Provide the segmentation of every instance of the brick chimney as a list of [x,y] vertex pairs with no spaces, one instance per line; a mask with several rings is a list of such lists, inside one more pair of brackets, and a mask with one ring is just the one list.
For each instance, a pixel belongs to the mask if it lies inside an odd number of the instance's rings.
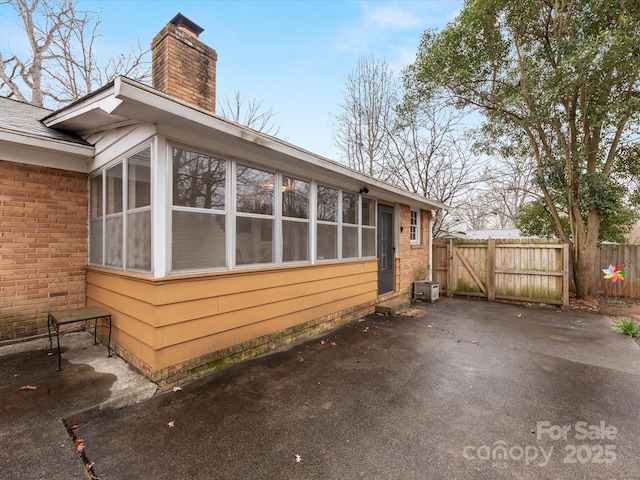
[[211,112],[215,112],[216,94],[216,68],[217,54],[215,50],[202,43],[197,37],[205,30],[179,13],[155,36],[152,42],[152,83],[153,87],[166,93],[196,105]]

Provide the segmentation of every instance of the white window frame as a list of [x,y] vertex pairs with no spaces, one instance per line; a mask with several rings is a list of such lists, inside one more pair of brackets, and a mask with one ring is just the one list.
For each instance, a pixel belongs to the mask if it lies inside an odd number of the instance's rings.
[[[341,235],[340,226],[341,210],[341,190],[336,187],[322,183],[316,183],[313,192],[313,197],[311,202],[314,207],[314,235],[315,241],[314,258],[316,262],[324,262],[339,261],[341,257],[340,245]],[[318,199],[318,188],[328,188],[336,191],[336,216],[335,221],[321,220],[318,219],[318,209],[317,205]],[[318,258],[318,241],[317,237],[320,224],[334,227],[336,230],[336,255],[332,258]]]
[[[286,170],[272,169],[248,160],[230,157],[205,148],[167,140],[165,146],[168,158],[172,158],[174,147],[183,148],[226,161],[226,193],[224,210],[215,209],[206,209],[173,205],[172,178],[173,174],[171,161],[166,162],[166,188],[165,207],[167,213],[165,234],[166,238],[166,247],[165,251],[167,270],[168,274],[177,274],[226,270],[243,270],[276,266],[288,266],[294,264],[312,264],[328,262],[337,262],[376,258],[377,254],[377,239],[373,255],[363,255],[363,236],[365,231],[370,232],[377,238],[377,200],[373,197],[365,197],[373,202],[374,214],[373,225],[363,225],[362,203],[364,196],[356,191],[344,189],[324,182],[318,183],[314,178],[306,178]],[[224,214],[226,218],[226,266],[183,269],[175,269],[172,264],[171,251],[172,223],[171,219],[173,211],[188,211],[212,214]],[[273,175],[274,191],[274,201],[272,215],[237,211],[237,176],[239,167],[245,167],[268,173]],[[268,220],[272,222],[273,257],[271,262],[239,263],[237,256],[237,222],[239,218]],[[286,217],[282,209],[283,202],[282,185],[285,177],[309,183],[309,201],[307,218]],[[304,260],[283,260],[283,223],[290,222],[304,223],[308,225],[308,258]],[[318,190],[320,186],[333,189],[337,192],[337,221],[318,220],[317,215]],[[336,244],[337,250],[335,258],[318,258],[317,234],[319,225],[330,225],[336,229]],[[343,257],[343,227],[353,228],[357,236],[355,257]],[[343,197],[344,193],[356,196],[356,214],[355,223],[345,223],[343,217]]]
[[420,225],[421,221],[420,214],[420,210],[418,209],[410,208],[410,223],[409,228],[410,240],[410,244],[420,244],[421,239],[420,236]]
[[[229,236],[229,229],[230,193],[230,179],[231,175],[230,166],[230,162],[228,158],[198,147],[193,145],[184,144],[177,142],[168,142],[166,148],[168,173],[167,178],[168,185],[166,201],[168,209],[167,228],[168,235],[166,252],[167,258],[167,269],[170,274],[180,274],[204,271],[218,271],[228,269],[230,259],[228,254]],[[212,215],[224,216],[226,224],[225,229],[225,265],[214,267],[190,268],[177,268],[173,265],[172,244],[171,240],[173,228],[173,212],[188,212]],[[173,154],[175,148],[181,148],[196,153],[208,156],[225,163],[225,203],[223,209],[217,208],[208,208],[181,206],[172,204],[174,195],[173,188]]]
[[[145,142],[131,149],[111,162],[105,165],[95,173],[89,176],[89,185],[91,189],[91,179],[99,178],[102,185],[102,216],[94,219],[102,224],[102,239],[101,246],[102,250],[101,263],[95,263],[91,262],[92,251],[89,251],[88,260],[88,265],[123,271],[136,272],[153,275],[154,268],[153,257],[153,227],[154,223],[153,216],[154,172],[153,164],[154,150],[151,142]],[[150,211],[151,219],[151,264],[149,270],[129,267],[127,263],[127,251],[128,215],[145,211]],[[129,208],[128,181],[129,159],[146,148],[150,148],[150,205],[136,208]],[[106,225],[108,219],[118,218],[122,219],[121,265],[107,265],[107,230]],[[107,171],[119,165],[122,169],[122,211],[114,213],[107,214]],[[88,236],[91,238],[91,231]]]
[[[313,192],[312,183],[310,180],[302,178],[283,172],[279,172],[276,176],[278,184],[282,187],[276,190],[276,196],[280,198],[276,203],[278,204],[277,221],[280,226],[276,240],[278,247],[278,256],[276,258],[283,264],[309,264],[314,254],[311,249],[311,237],[312,231],[311,224],[312,204]],[[304,182],[308,184],[307,209],[307,214],[306,218],[285,216],[283,211],[284,197],[283,199],[284,189],[284,178],[288,178],[295,181]],[[307,226],[307,258],[303,260],[284,260],[284,222],[306,224]]]
[[[360,195],[359,200],[359,225],[360,229],[359,238],[359,250],[360,258],[375,258],[377,255],[377,202],[375,198]],[[363,206],[365,198],[373,202],[373,225],[365,225],[363,217]],[[374,248],[373,255],[364,255],[364,232],[366,231],[373,232],[374,238]]]

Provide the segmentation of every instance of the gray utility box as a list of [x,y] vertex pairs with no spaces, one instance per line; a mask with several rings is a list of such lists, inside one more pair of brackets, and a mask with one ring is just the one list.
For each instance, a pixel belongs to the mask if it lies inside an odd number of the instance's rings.
[[413,283],[413,301],[429,301],[432,303],[439,299],[439,284],[435,282],[429,281],[417,281]]

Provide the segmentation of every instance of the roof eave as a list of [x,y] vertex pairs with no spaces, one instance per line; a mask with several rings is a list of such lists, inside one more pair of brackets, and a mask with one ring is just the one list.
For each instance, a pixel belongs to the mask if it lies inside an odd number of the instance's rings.
[[289,162],[293,165],[304,162],[305,169],[320,172],[327,177],[348,179],[349,186],[358,185],[368,188],[370,195],[389,201],[409,204],[428,210],[441,210],[447,208],[444,204],[401,189],[274,137],[266,135],[218,116],[208,111],[125,77],[117,77],[111,84],[77,102],[50,115],[42,121],[48,126],[60,128],[80,133],[101,128],[107,128],[128,119],[185,130],[224,142],[258,153],[265,154],[264,149],[284,162]]
[[95,151],[94,147],[89,145],[84,145],[74,142],[67,141],[43,137],[22,132],[16,132],[0,128],[0,142],[24,146],[46,150],[51,150],[77,157],[85,158],[93,155]]
[[[179,125],[184,129],[184,121],[191,122],[206,128],[213,128],[235,139],[259,145],[285,156],[299,160],[320,169],[349,178],[351,183],[358,183],[367,188],[372,196],[383,197],[387,200],[413,204],[427,210],[447,210],[446,205],[419,195],[411,193],[335,162],[279,139],[256,131],[223,118],[210,112],[124,77],[115,80],[115,96],[124,102],[116,109],[121,115],[126,108],[127,114],[146,111],[139,107],[140,103],[163,113],[170,111],[173,116],[179,119]],[[155,118],[142,118],[141,120],[154,122]],[[133,112],[128,111],[127,105],[131,105]]]

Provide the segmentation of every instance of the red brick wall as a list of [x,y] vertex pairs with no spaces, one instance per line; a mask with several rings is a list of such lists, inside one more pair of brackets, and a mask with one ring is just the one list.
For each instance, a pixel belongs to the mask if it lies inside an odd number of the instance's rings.
[[85,266],[87,261],[88,236],[87,219],[87,174],[4,161],[0,161],[0,341],[40,334],[47,332],[47,311],[52,310],[85,306],[86,298]]
[[422,210],[420,212],[421,221],[420,222],[421,231],[419,244],[410,244],[410,207],[406,205],[401,205],[400,212],[400,225],[404,228],[400,235],[400,256],[401,260],[400,281],[400,295],[411,295],[412,287],[413,282],[417,280],[426,280],[428,273],[428,260],[429,254],[428,245],[430,212]]

